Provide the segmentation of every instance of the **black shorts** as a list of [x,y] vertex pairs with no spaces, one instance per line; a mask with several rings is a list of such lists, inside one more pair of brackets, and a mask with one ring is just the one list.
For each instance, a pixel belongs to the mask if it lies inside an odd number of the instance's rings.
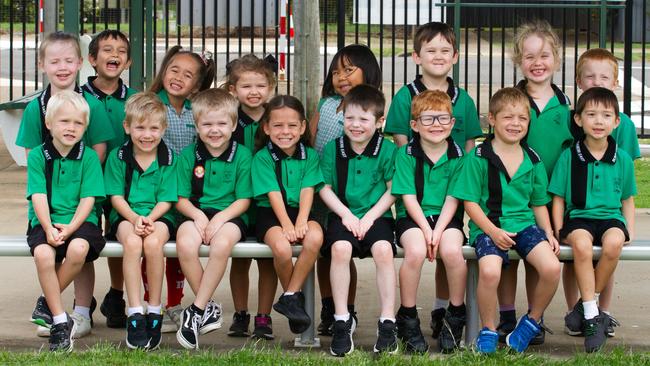
[[[227,222],[235,224],[239,228],[240,234],[240,241],[245,240],[248,232],[248,228],[244,221],[239,216],[227,221]],[[217,209],[210,208],[200,209],[207,217],[209,221],[218,213],[222,211]],[[187,221],[191,221],[191,219],[183,216],[181,223]]]
[[[400,239],[403,234],[408,230],[414,228],[420,228],[409,216],[402,218],[398,219],[396,223],[396,233],[397,245],[401,247]],[[463,244],[467,241],[463,229],[463,222],[457,216],[453,216],[451,220],[445,229],[458,229],[463,235],[464,239]],[[432,230],[433,229],[438,221],[440,215],[433,215],[426,218]]]
[[593,246],[602,246],[602,237],[607,230],[611,228],[618,228],[622,230],[625,237],[625,241],[629,241],[629,233],[624,223],[616,219],[597,219],[575,218],[570,219],[565,219],[564,225],[562,229],[560,229],[560,240],[565,239],[572,231],[579,229],[584,229],[592,235],[593,239]]
[[[100,228],[95,224],[88,222],[84,222],[65,242],[64,244],[54,248],[56,253],[55,261],[58,263],[62,262],[66,256],[67,249],[69,244],[72,240],[77,238],[86,240],[89,244],[89,249],[86,256],[85,263],[92,262],[98,258],[106,243]],[[32,256],[33,256],[35,247],[39,245],[48,245],[45,231],[41,225],[28,228],[27,241]]]
[[[282,227],[274,212],[272,208],[268,207],[259,207],[258,205],[255,227],[255,232],[256,240],[261,243],[264,242],[264,236],[268,230],[275,226]],[[295,223],[297,217],[299,212],[299,208],[289,207],[285,206],[288,215],[291,222]],[[308,221],[315,221],[311,214],[308,217]]]
[[322,256],[330,257],[331,253],[331,246],[337,241],[347,241],[351,243],[353,249],[352,254],[353,257],[364,258],[372,255],[371,248],[376,242],[384,240],[390,243],[393,251],[393,255],[396,255],[395,240],[394,232],[395,224],[394,219],[383,217],[378,218],[369,229],[363,240],[359,240],[344,226],[340,217],[334,213],[331,213],[328,218],[328,227],[325,236],[325,243],[321,249]]
[[[111,223],[110,232],[106,234],[106,240],[117,240],[116,235],[118,227],[121,222],[126,220],[123,217],[119,216],[116,222]],[[157,222],[161,222],[167,226],[170,235],[169,240],[175,240],[176,233],[176,229],[171,221],[163,217],[162,217],[155,221]]]

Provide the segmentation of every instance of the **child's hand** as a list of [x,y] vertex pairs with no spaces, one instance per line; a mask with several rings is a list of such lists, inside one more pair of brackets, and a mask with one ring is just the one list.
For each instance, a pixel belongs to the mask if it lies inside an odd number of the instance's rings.
[[359,220],[359,229],[357,238],[360,240],[363,240],[366,234],[372,225],[373,225],[374,221],[369,219],[365,216]]
[[205,228],[204,234],[204,243],[209,244],[212,239],[215,235],[223,226],[226,223],[219,214],[216,214],[209,222]]
[[554,236],[550,235],[547,234],[547,237],[549,244],[551,247],[555,255],[558,256],[560,253],[560,246],[558,241]]
[[437,252],[440,242],[442,234],[442,230],[432,230],[431,233],[430,240],[427,241],[427,257],[429,260],[431,262],[436,259]]
[[517,233],[510,233],[498,228],[492,234],[488,234],[497,247],[502,250],[509,250],[515,243],[512,238],[516,237]]
[[350,212],[350,213],[346,215],[341,218],[342,223],[346,229],[352,233],[355,237],[358,237],[359,233],[359,223],[360,221],[355,215]]
[[145,232],[145,217],[143,216],[138,216],[138,217],[133,225],[134,225],[134,230],[135,234],[143,237],[147,235]]
[[59,234],[59,239],[61,243],[61,244],[67,240],[70,236],[72,233],[70,232],[69,225],[65,224],[62,224],[56,223],[52,225],[58,230]]
[[291,223],[280,226],[282,227],[283,234],[286,239],[292,244],[296,242],[297,240],[294,225]]
[[194,225],[200,235],[202,240],[204,243],[208,243],[210,241],[206,239],[205,234],[206,228],[208,225],[209,221],[207,217],[204,213],[200,213],[202,214],[196,219],[194,219]]
[[296,236],[297,241],[304,239],[305,236],[308,230],[308,227],[307,220],[297,220],[295,226],[294,225]]
[[50,230],[46,231],[46,237],[48,244],[49,244],[54,247],[58,247],[59,245],[63,244],[63,242],[60,238],[60,234],[59,230],[55,227],[52,227]]

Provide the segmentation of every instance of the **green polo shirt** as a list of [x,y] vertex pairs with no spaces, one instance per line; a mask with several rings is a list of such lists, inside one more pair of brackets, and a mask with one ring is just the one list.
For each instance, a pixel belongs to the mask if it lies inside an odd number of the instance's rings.
[[[400,148],[395,159],[395,174],[392,184],[392,194],[399,197],[396,205],[397,219],[406,218],[408,214],[401,198],[402,195],[416,195],[425,217],[440,214],[446,198],[450,194],[457,179],[459,170],[462,166],[463,149],[450,138],[447,139],[447,150],[434,164],[421,148],[420,138],[412,138],[408,144]],[[416,171],[420,165],[420,173]]]
[[[124,196],[132,210],[139,215],[147,216],[158,202],[177,202],[178,198],[176,167],[176,156],[171,149],[167,147],[162,139],[157,149],[157,159],[153,161],[147,169],[143,170],[138,164],[134,156],[132,143],[130,140],[121,147],[112,151],[109,155],[106,163],[104,175],[107,196],[117,195]],[[174,210],[170,210],[162,217],[175,224]],[[109,218],[111,223],[116,222],[119,216],[116,210],[111,210]],[[131,170],[132,174],[129,187],[127,187],[127,169]]]
[[[105,196],[101,164],[96,153],[82,142],[76,144],[66,157],[62,157],[52,143],[50,138],[43,144],[38,146],[31,150],[28,156],[26,197],[29,201],[28,208],[28,219],[32,228],[40,224],[34,210],[31,198],[33,194],[47,194],[50,207],[50,218],[52,223],[69,224],[73,217],[82,198],[89,197],[95,197],[96,201],[102,201]],[[91,212],[85,221],[98,225],[98,216]],[[48,174],[50,188],[48,193]]]
[[[216,158],[212,156],[200,139],[198,142],[189,146],[182,151],[177,169],[178,177],[178,196],[188,198],[198,207],[202,209],[211,209],[224,210],[237,200],[251,198],[253,195],[251,179],[251,169],[252,153],[244,146],[232,141],[224,152]],[[248,224],[247,214],[242,214],[241,218]]]
[[[611,135],[614,139],[619,149],[624,150],[634,160],[641,157],[640,148],[636,131],[636,127],[630,118],[625,114],[619,111],[620,122],[619,126],[612,131]],[[575,141],[579,140],[584,138],[584,133],[581,127],[576,124],[574,118],[575,110],[571,110],[571,132]]]
[[[387,189],[387,183],[393,179],[394,171],[394,159],[396,147],[392,142],[384,138],[378,130],[371,139],[361,154],[355,153],[348,138],[344,135],[327,143],[324,148],[321,163],[325,184],[329,185],[341,200],[357,218],[362,218],[380,199]],[[381,216],[392,218],[392,213],[390,209]]]
[[523,80],[515,86],[522,91],[528,96],[531,108],[529,129],[527,135],[526,140],[528,144],[540,157],[546,169],[547,176],[551,177],[556,162],[560,155],[560,153],[572,143],[573,137],[570,131],[570,100],[556,85],[551,84],[555,95],[550,99],[542,111],[539,110],[532,97],[528,95],[526,88],[527,81]]
[[257,130],[259,126],[259,121],[256,121],[244,112],[241,107],[238,110],[238,116],[237,125],[235,130],[232,135],[232,140],[233,140],[246,147],[251,151],[254,151],[255,147],[255,137]]
[[572,218],[605,219],[617,219],[626,223],[621,211],[622,207],[621,201],[629,198],[637,193],[633,161],[625,151],[618,148],[613,138],[609,136],[607,149],[601,160],[596,160],[589,151],[582,140],[574,143],[572,147],[562,153],[557,163],[548,188],[549,192],[565,199],[565,212]]
[[118,82],[118,87],[115,92],[109,95],[92,85],[97,76],[88,77],[88,82],[82,86],[85,98],[89,100],[89,95],[93,97],[103,106],[110,121],[113,131],[113,138],[107,142],[107,151],[110,152],[115,148],[120,146],[126,141],[127,136],[124,130],[123,123],[125,116],[125,105],[128,98],[138,92],[126,86],[121,79]]
[[[477,202],[491,222],[505,231],[516,233],[531,225],[535,224],[535,217],[531,206],[544,206],[550,201],[547,191],[548,180],[544,166],[535,151],[526,145],[522,145],[523,160],[513,177],[509,176],[500,158],[494,151],[491,144],[490,138],[469,153],[465,158],[457,182],[452,191],[452,196],[464,201]],[[470,219],[470,243],[474,246],[475,238],[484,232]]]
[[[35,148],[44,142],[51,135],[45,126],[45,113],[47,104],[51,96],[49,84],[44,91],[31,101],[29,102],[24,111],[16,140],[16,145],[29,149]],[[82,90],[76,87],[75,90],[83,95],[89,106],[90,112],[88,126],[84,134],[83,140],[86,145],[91,147],[97,144],[110,141],[114,136],[113,130],[108,116],[103,106],[93,96],[84,94]]]
[[[450,96],[452,103],[452,112],[455,122],[451,136],[456,143],[464,147],[467,140],[472,140],[483,135],[475,103],[465,90],[456,86],[451,78],[447,78],[448,86],[447,94]],[[412,130],[410,126],[410,121],[412,120],[411,109],[412,98],[422,92],[428,90],[421,80],[421,76],[418,76],[413,82],[400,88],[393,98],[388,112],[384,132],[390,134],[395,134],[406,135],[410,141],[412,134]]]
[[269,141],[266,147],[257,152],[253,159],[251,170],[254,197],[259,207],[271,207],[268,197],[268,192],[281,192],[286,206],[298,208],[300,200],[300,193],[303,188],[314,187],[316,192],[321,189],[324,181],[319,165],[319,156],[315,150],[300,142],[292,156],[288,156],[276,145]]

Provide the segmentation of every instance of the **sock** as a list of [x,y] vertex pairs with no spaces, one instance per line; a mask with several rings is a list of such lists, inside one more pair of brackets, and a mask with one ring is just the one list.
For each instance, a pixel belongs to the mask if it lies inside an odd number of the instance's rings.
[[447,299],[443,299],[437,298],[435,300],[433,309],[435,310],[438,309],[444,309],[448,306],[449,302]]
[[321,303],[323,308],[332,309],[334,309],[335,305],[334,304],[333,297],[324,297],[326,298],[322,298]]
[[466,312],[466,307],[464,303],[461,303],[461,305],[456,306],[451,303],[450,303],[447,309],[452,315],[457,316],[465,316]]
[[515,311],[515,305],[513,304],[507,304],[505,305],[500,305],[499,307],[499,311],[502,312],[511,311]]
[[285,292],[284,291],[283,296],[290,296],[295,294],[295,292]]
[[127,312],[127,314],[129,317],[135,314],[144,314],[144,311],[142,306],[137,306],[139,307],[128,307]]
[[111,286],[107,294],[107,297],[123,298],[124,292],[123,290],[119,290],[112,287]]
[[200,309],[199,307],[194,304],[193,304],[189,307],[191,307],[193,311],[202,316],[204,315],[204,309]]
[[594,298],[597,304],[599,301],[600,293],[595,293],[595,297]]
[[347,306],[348,310],[351,314],[355,313],[355,305],[353,304],[348,304]]
[[599,311],[596,302],[596,300],[593,300],[589,301],[583,301],[584,314],[584,318],[587,320],[592,319],[598,315]]
[[611,312],[606,310],[601,310],[602,312],[603,313],[607,315],[611,315]]
[[79,306],[75,306],[74,308],[74,312],[79,314],[83,316],[88,319],[90,318],[90,309],[89,307]]
[[346,313],[348,314],[340,315],[334,314],[334,317],[335,321],[348,321],[350,318],[350,313]]
[[68,321],[67,314],[68,313],[63,312],[63,313],[53,316],[53,323],[54,325],[67,322]]
[[387,320],[391,321],[391,322],[395,323],[396,319],[394,318],[380,317],[379,319],[380,323],[382,323]]
[[181,304],[185,279],[181,269],[179,260],[176,258],[167,258],[166,263],[165,274],[167,282],[167,308],[173,307]]
[[417,317],[417,310],[416,306],[410,307],[406,307],[402,305],[401,305],[399,309],[397,314],[412,319]]
[[161,314],[162,306],[160,305],[155,306],[151,305],[149,305],[147,309],[147,313],[152,314]]

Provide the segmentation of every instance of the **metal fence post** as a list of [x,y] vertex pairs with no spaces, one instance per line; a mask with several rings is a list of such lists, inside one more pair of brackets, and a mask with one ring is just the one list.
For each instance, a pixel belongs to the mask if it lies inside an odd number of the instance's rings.
[[153,0],[145,0],[145,16],[146,32],[145,30],[146,38],[145,40],[146,44],[144,74],[141,79],[145,82],[147,87],[150,85],[154,74],[154,61],[153,59],[155,50],[154,35],[154,23],[155,17]]
[[[454,22],[453,26],[456,39],[456,45],[459,50],[460,48],[459,46],[460,42],[460,38],[461,16],[461,0],[454,0],[454,17],[453,22]],[[458,61],[453,67],[453,79],[455,83],[459,84],[459,78],[460,66]]]
[[312,321],[310,327],[297,338],[294,339],[294,347],[305,347],[316,348],[320,347],[320,339],[315,337],[315,270],[312,268],[303,286],[303,293],[305,300],[305,309]]
[[77,35],[80,33],[79,20],[81,12],[80,5],[79,1],[75,0],[64,0],[64,30],[65,32]]
[[600,0],[600,11],[599,44],[599,48],[606,48],[606,43],[607,21],[607,16],[608,12],[607,7],[607,0]]
[[[131,0],[129,23],[129,36],[132,50],[144,50],[144,31],[143,27],[144,7],[143,0]],[[144,74],[143,63],[143,52],[132,52],[132,64],[129,70],[129,82],[130,86],[138,90],[143,90],[144,84],[143,74]]]
[[345,23],[346,19],[345,15],[345,0],[338,0],[337,3],[337,47],[339,50],[345,46]]
[[631,100],[632,94],[631,90],[632,72],[632,35],[633,23],[632,25],[633,17],[633,0],[627,0],[625,8],[625,22],[624,29],[625,33],[624,40],[624,74],[623,97],[623,112],[630,117],[631,114]]
[[467,319],[465,337],[465,345],[468,349],[477,337],[480,325],[479,312],[477,300],[478,276],[478,259],[468,259],[467,262],[468,271],[467,275],[466,294]]

